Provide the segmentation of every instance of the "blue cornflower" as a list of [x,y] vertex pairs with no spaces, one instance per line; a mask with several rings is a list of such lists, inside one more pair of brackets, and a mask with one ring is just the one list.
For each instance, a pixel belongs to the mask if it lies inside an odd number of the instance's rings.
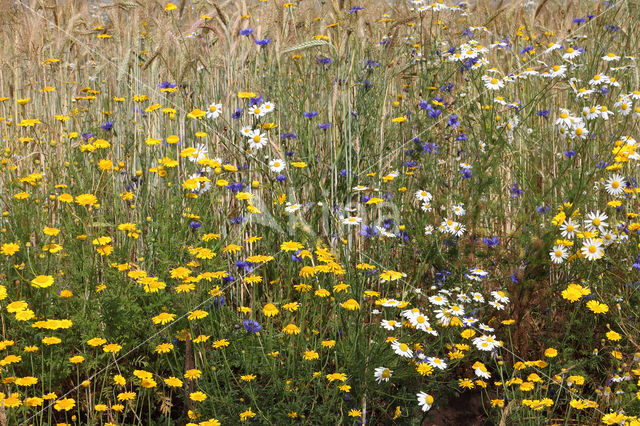
[[441,270],[435,274],[434,284],[438,285],[444,283],[449,275],[451,275],[451,272],[447,270]]
[[550,110],[541,110],[537,111],[537,113],[538,116],[547,118],[549,116],[550,112]]
[[319,113],[316,111],[313,111],[309,112],[303,112],[303,117],[308,118],[312,118],[318,116]]
[[361,227],[361,235],[366,238],[369,238],[378,235],[379,231],[374,227],[376,226],[371,226],[364,224]]
[[545,205],[541,205],[536,207],[536,212],[539,214],[545,214],[549,212],[550,211],[550,207]]
[[243,321],[244,328],[250,333],[258,333],[262,328],[262,327],[257,321],[248,319]]
[[281,174],[276,176],[276,180],[279,182],[283,182],[286,181],[287,177],[286,175]]
[[177,85],[165,81],[158,84],[157,87],[163,89],[172,89],[176,87]]
[[461,34],[466,36],[469,38],[473,38],[474,36],[473,30],[470,28],[466,28],[461,31]]
[[351,14],[352,14],[364,9],[363,7],[359,6],[355,6],[351,8],[348,13]]
[[434,143],[430,143],[426,142],[422,151],[423,155],[426,151],[427,152],[430,154],[437,154],[438,152],[438,148],[440,148],[440,145]]
[[242,29],[238,31],[239,35],[246,36],[247,36],[251,35],[254,31],[254,29],[252,28],[245,28],[247,29]]
[[260,104],[264,102],[264,98],[262,96],[259,96],[255,97],[250,97],[249,100],[249,105],[251,106],[255,106]]
[[254,272],[253,271],[254,263],[244,260],[240,260],[235,262],[235,265],[238,270],[243,270],[248,273]]
[[571,158],[575,156],[576,154],[577,153],[573,150],[569,150],[563,153],[567,158]]
[[267,38],[263,39],[255,40],[255,44],[259,46],[265,46],[270,44],[272,40],[273,39]]
[[325,130],[330,128],[331,127],[331,123],[320,123],[319,125],[318,123],[318,128]]
[[242,117],[243,113],[243,109],[241,108],[237,108],[235,112],[231,115],[232,119],[238,119]]
[[473,175],[471,170],[465,168],[460,171],[462,178],[465,179],[471,178]]
[[196,221],[191,221],[190,226],[194,231],[201,227],[201,223]]
[[234,225],[235,224],[242,224],[246,219],[242,216],[238,216],[240,217],[231,218],[230,220],[230,224]]
[[489,237],[485,237],[481,240],[489,247],[493,247],[499,244],[499,238],[494,236],[495,237],[487,238]]
[[510,188],[511,197],[513,198],[517,198],[521,195],[522,195],[524,191],[517,185],[519,184],[514,183]]
[[93,132],[84,133],[84,131],[81,135],[84,140],[87,141],[95,136]]
[[379,62],[377,62],[371,59],[368,59],[365,63],[365,68],[368,69],[372,69],[380,65]]
[[238,192],[243,190],[244,189],[244,185],[242,182],[239,182],[235,183],[230,183],[225,187],[233,192]]
[[108,120],[103,124],[99,126],[104,130],[108,132],[109,131],[112,129],[114,123],[113,122]]
[[319,57],[321,58],[317,58],[317,62],[320,64],[328,65],[332,63],[332,59],[328,57]]

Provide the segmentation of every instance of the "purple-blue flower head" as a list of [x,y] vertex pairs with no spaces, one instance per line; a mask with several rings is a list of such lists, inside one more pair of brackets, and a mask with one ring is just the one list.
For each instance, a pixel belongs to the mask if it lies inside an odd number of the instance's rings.
[[257,321],[248,319],[243,321],[244,328],[250,333],[258,333],[262,328],[262,327]]
[[106,121],[105,123],[100,126],[103,130],[107,131],[107,132],[111,130],[113,126],[113,122],[111,121]]
[[263,39],[255,40],[255,44],[259,46],[266,46],[270,44],[272,40],[273,39],[267,38]]

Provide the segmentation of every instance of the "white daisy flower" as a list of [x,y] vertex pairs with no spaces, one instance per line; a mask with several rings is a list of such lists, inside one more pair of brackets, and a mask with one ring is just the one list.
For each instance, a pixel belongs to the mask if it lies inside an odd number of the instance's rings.
[[466,210],[464,208],[462,204],[458,204],[460,205],[455,205],[452,207],[453,213],[457,216],[463,216],[466,214]]
[[397,328],[401,328],[402,324],[401,323],[394,320],[388,320],[384,319],[382,320],[381,321],[381,327],[389,331],[392,331]]
[[222,111],[222,105],[220,104],[216,104],[215,102],[210,105],[209,106],[206,113],[206,118],[216,119],[217,118],[221,115]]
[[420,190],[415,193],[416,198],[421,201],[428,203],[432,200],[432,194],[429,192],[424,190]]
[[433,367],[438,369],[443,370],[447,368],[447,363],[443,360],[441,358],[435,357],[427,357],[426,359],[427,363]]
[[602,245],[602,239],[589,238],[584,240],[583,245],[580,250],[585,257],[587,259],[591,261],[598,260],[604,256],[604,249]]
[[390,379],[392,375],[393,371],[388,368],[384,367],[377,367],[374,371],[374,377],[376,381],[379,385],[382,381],[388,382]]
[[283,160],[278,159],[274,159],[269,162],[269,166],[271,171],[275,173],[279,173],[285,169],[286,165]]
[[619,174],[615,174],[609,178],[606,182],[605,187],[606,191],[611,195],[616,197],[620,195],[624,192],[625,182],[626,184],[625,178]]
[[354,217],[348,217],[344,219],[343,219],[342,223],[345,225],[358,225],[362,222],[362,218],[356,216]]
[[492,290],[491,295],[496,301],[503,303],[509,303],[509,299],[504,292],[500,291],[493,291]]
[[434,402],[434,398],[430,395],[424,392],[419,392],[417,395],[418,403],[421,408],[424,412],[428,411],[432,406]]
[[262,104],[260,108],[264,111],[265,114],[272,112],[275,108],[275,105],[271,102],[264,102],[266,103]]
[[574,223],[572,219],[568,219],[562,224],[560,228],[562,237],[564,238],[571,239],[573,238],[576,232],[580,232],[578,224]]
[[600,232],[604,232],[609,225],[605,222],[609,217],[604,213],[600,213],[598,209],[596,212],[589,212],[587,215],[587,219],[584,223],[585,228],[589,231],[593,231],[597,230]]
[[555,245],[549,253],[552,262],[558,264],[560,264],[564,262],[568,257],[568,252],[566,248],[562,245]]
[[264,116],[267,113],[259,106],[256,105],[248,109],[249,114],[257,118]]
[[399,342],[400,341],[394,341],[392,344],[392,348],[397,355],[407,358],[412,358],[413,354],[413,352],[409,347],[407,344]]
[[249,136],[249,145],[252,150],[258,150],[262,148],[268,144],[268,140],[265,133],[261,133],[260,129],[254,129]]

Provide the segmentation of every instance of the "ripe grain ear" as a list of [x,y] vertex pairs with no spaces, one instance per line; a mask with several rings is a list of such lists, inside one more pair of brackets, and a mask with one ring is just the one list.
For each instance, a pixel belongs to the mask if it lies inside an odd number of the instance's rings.
[[544,6],[545,6],[548,1],[549,0],[543,0],[538,6],[536,9],[534,16],[534,18],[538,18],[537,17],[541,11]]

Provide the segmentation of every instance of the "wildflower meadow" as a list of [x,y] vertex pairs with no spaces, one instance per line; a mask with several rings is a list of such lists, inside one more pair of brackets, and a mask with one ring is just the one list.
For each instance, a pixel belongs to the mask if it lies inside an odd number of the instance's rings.
[[0,425],[231,425],[235,424],[578,425],[640,425],[640,155],[639,4],[636,0],[433,0],[111,0],[18,0],[0,2],[0,326]]

